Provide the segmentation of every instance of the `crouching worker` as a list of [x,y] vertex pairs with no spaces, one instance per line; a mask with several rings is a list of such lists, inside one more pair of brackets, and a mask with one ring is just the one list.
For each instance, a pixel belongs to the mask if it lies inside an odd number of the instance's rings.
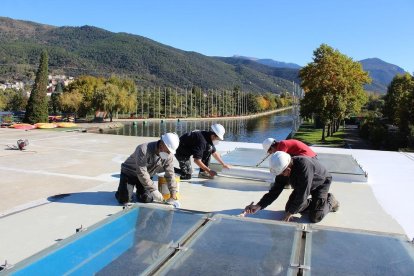
[[[298,140],[292,139],[278,141],[272,138],[268,138],[263,141],[262,145],[264,150],[267,154],[269,156],[278,151],[282,151],[287,153],[291,156],[307,156],[312,158],[316,158],[316,153],[308,146],[302,142]],[[275,177],[275,182],[283,183],[284,188],[290,189],[292,187],[289,183],[289,178],[283,175],[279,175]]]
[[211,131],[202,131],[196,130],[185,134],[180,137],[180,142],[175,156],[179,163],[180,168],[175,169],[176,173],[180,174],[181,179],[191,179],[192,175],[192,166],[190,158],[193,156],[194,162],[200,169],[199,178],[213,178],[217,173],[209,168],[210,160],[212,155],[224,168],[230,168],[230,166],[224,163],[220,155],[216,150],[215,145],[224,139],[225,129],[221,124],[213,124],[211,127]]
[[[293,189],[285,208],[285,212],[284,221],[290,221],[293,215],[302,212],[308,211],[310,221],[316,223],[321,221],[327,213],[337,211],[339,207],[339,203],[329,191],[332,178],[330,174],[326,169],[317,159],[304,156],[298,156],[292,157],[288,154],[282,151],[278,151],[272,155],[269,163],[271,173],[277,176],[282,175],[288,177]],[[245,207],[245,214],[253,214],[260,210],[265,208],[278,198],[284,188],[281,183],[276,182],[267,194],[266,193],[257,204],[252,204]],[[308,198],[310,194],[312,198]]]
[[162,135],[160,140],[153,142],[138,145],[134,153],[121,165],[121,170],[119,186],[115,196],[120,204],[131,202],[134,189],[136,187],[136,198],[138,202],[147,203],[155,201],[162,202],[163,198],[157,187],[153,182],[151,178],[158,173],[165,172],[165,176],[171,196],[169,203],[175,206],[180,206],[176,195],[177,191],[177,184],[175,180],[173,161],[174,155],[179,144],[179,137],[174,133],[167,133]]

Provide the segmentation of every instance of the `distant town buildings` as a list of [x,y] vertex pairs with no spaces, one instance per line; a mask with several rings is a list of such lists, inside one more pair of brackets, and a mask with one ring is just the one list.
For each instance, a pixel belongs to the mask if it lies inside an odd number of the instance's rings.
[[[63,75],[49,75],[48,77],[49,83],[47,89],[47,95],[50,96],[55,90],[58,83],[61,83],[62,87],[66,87],[67,86],[72,82],[74,81],[74,77]],[[10,89],[23,90],[27,90],[29,91],[24,91],[29,95],[30,95],[30,91],[34,82],[33,81],[25,82],[21,81],[17,81],[15,82],[0,82],[0,90]]]

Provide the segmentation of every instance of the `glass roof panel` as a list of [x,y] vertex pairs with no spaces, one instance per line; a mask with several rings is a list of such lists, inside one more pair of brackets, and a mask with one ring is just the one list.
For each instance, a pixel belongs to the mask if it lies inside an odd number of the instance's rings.
[[[318,159],[327,169],[332,175],[333,173],[335,179],[354,182],[367,182],[367,178],[365,172],[353,157],[352,155],[344,154],[318,153]],[[248,167],[254,172],[256,168],[268,168],[268,159],[263,162],[257,167],[255,166],[266,156],[263,150],[259,149],[241,148],[237,148],[222,155],[222,158],[225,163],[233,165],[233,166]],[[211,163],[217,171],[221,171],[221,168],[217,168],[217,166],[221,166],[215,159],[211,159]]]
[[318,230],[313,229],[307,238],[306,251],[306,265],[310,265],[310,273],[316,275],[414,275],[414,247],[403,237],[362,232],[353,232],[335,229],[331,230],[318,229]]
[[202,215],[185,212],[162,209],[139,207],[128,211],[115,219],[110,218],[98,227],[79,234],[65,243],[53,247],[31,258],[21,265],[18,264],[13,275],[60,275],[64,274],[87,275],[97,274],[102,275],[136,275],[143,271],[156,262],[161,260],[169,253],[174,251],[169,245],[174,245],[194,227],[204,221]]
[[329,172],[334,173],[348,174],[365,175],[365,173],[356,161],[352,156],[353,155],[343,154],[322,153],[318,153],[317,157],[320,162],[327,168]]
[[216,220],[208,224],[197,237],[194,241],[187,245],[188,249],[177,255],[165,269],[167,275],[285,275],[291,271],[290,265],[296,251],[297,242],[296,241],[298,233],[297,226],[276,224],[263,222],[243,220],[214,216]]
[[[223,161],[228,164],[233,165],[249,167],[255,167],[266,155],[265,151],[260,149],[242,148],[237,148],[222,155]],[[268,160],[261,162],[263,163],[257,167],[261,168],[268,168]],[[219,163],[213,157],[210,163]]]

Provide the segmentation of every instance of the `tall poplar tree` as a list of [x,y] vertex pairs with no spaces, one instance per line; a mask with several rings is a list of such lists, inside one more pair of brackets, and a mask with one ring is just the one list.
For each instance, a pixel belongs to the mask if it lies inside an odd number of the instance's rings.
[[339,122],[352,113],[358,112],[366,101],[367,97],[363,89],[363,85],[371,82],[369,75],[362,68],[361,64],[355,61],[329,46],[323,43],[319,48],[314,51],[314,56],[313,61],[301,69],[299,74],[302,81],[301,86],[305,91],[305,96],[301,101],[301,117],[308,117],[317,116],[323,125],[322,140],[325,140],[325,126],[328,126],[328,136],[331,134],[335,126],[339,126]]
[[34,83],[26,109],[25,117],[24,121],[31,124],[35,123],[44,122],[48,122],[48,104],[47,95],[48,73],[48,55],[46,51],[43,51],[40,58],[40,62],[38,70],[36,74],[35,83]]

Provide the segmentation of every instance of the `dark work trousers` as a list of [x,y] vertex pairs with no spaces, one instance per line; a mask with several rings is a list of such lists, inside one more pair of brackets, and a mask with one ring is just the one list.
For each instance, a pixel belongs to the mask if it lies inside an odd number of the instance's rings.
[[124,204],[132,201],[133,191],[136,186],[136,198],[138,202],[148,203],[153,201],[153,198],[150,192],[145,189],[137,177],[127,175],[121,171],[120,179],[119,184],[118,190],[115,195],[115,196],[120,204]]
[[[186,157],[178,155],[175,155],[176,158],[179,164],[180,168],[181,171],[176,171],[176,172],[181,174],[182,175],[191,175],[192,171],[192,163],[191,165],[190,157]],[[206,166],[209,166],[210,161],[212,152],[212,147],[209,145],[207,145],[208,149],[207,150],[203,152],[203,156],[201,160]],[[200,167],[200,172],[204,171],[201,168]]]
[[[328,214],[332,209],[332,205],[327,200],[328,196],[328,192],[331,184],[331,178],[328,178],[324,183],[315,189],[311,191],[311,198],[307,199],[301,204],[298,212],[302,212],[309,211],[309,218],[311,222],[316,223],[321,221],[327,213]],[[284,210],[288,210],[288,208],[296,196],[296,192],[294,189],[289,197],[288,201]]]

